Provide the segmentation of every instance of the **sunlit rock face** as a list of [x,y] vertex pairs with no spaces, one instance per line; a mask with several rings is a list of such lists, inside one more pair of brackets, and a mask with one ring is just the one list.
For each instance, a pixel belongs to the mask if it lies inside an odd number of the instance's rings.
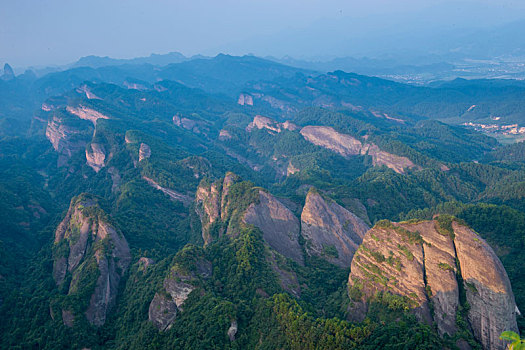
[[[460,291],[464,291],[469,305],[468,320],[475,336],[485,349],[505,349],[505,343],[499,339],[499,335],[506,330],[517,331],[516,316],[516,305],[508,277],[500,261],[487,243],[470,229],[455,222],[452,223],[453,231],[447,232],[441,229],[437,221],[424,221],[412,223],[379,223],[366,234],[360,247],[353,258],[348,283],[351,302],[350,311],[351,319],[362,320],[366,314],[367,302],[378,291],[393,293],[407,298],[416,316],[422,321],[429,323],[435,322],[440,334],[454,334],[457,329],[455,317],[460,303]],[[433,306],[433,313],[430,309],[431,301]]]

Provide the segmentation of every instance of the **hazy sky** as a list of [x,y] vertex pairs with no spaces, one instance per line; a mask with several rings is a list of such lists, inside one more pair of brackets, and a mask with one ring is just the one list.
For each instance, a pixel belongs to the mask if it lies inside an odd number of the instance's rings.
[[[429,22],[447,21],[453,25],[489,25],[525,18],[525,2],[521,0],[479,0],[462,3],[437,0],[370,0],[364,1],[344,0],[129,0],[0,0],[0,64],[8,62],[15,66],[70,63],[85,55],[96,55],[122,58],[177,51],[190,55],[201,53],[210,55],[222,51],[230,51],[236,54],[254,52],[258,54],[285,54],[282,49],[272,48],[272,37],[324,25],[324,35],[337,36],[342,33],[330,32],[330,23],[339,23],[359,19],[368,30],[383,28],[384,24],[392,20],[391,25],[424,19],[422,26]],[[259,40],[265,43],[258,46]]]

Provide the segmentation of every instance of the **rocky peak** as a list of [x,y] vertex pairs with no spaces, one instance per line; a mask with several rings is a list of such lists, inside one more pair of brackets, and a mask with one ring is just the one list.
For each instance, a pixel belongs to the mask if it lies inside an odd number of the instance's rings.
[[[202,227],[202,234],[205,244],[209,244],[214,239],[213,234],[223,235],[226,227],[226,234],[234,234],[232,227],[239,224],[254,225],[262,231],[264,240],[276,251],[289,258],[301,263],[303,259],[302,252],[299,242],[300,228],[299,221],[293,212],[268,192],[252,186],[238,191],[244,193],[236,193],[243,198],[231,198],[230,193],[231,188],[238,183],[241,185],[250,183],[240,183],[239,177],[232,173],[227,173],[224,179],[209,183],[209,181],[202,181],[197,190],[196,197],[196,211],[201,219]],[[217,231],[213,231],[214,224],[218,225]]]
[[2,80],[7,80],[5,81],[11,80],[15,78],[15,75],[13,70],[11,66],[7,63],[5,63],[3,70],[3,74],[1,77]]
[[[455,321],[460,303],[460,291],[465,291],[470,308],[468,312],[468,319],[474,335],[485,349],[505,349],[505,344],[498,338],[503,330],[517,331],[516,316],[516,306],[508,277],[500,261],[487,243],[467,227],[443,217],[432,221],[393,223],[386,221],[380,222],[366,234],[352,261],[349,279],[349,295],[352,300],[350,313],[354,319],[362,320],[366,314],[367,302],[378,292],[387,292],[402,296],[420,320],[429,323],[436,322],[439,334],[454,334],[458,329]],[[434,306],[431,312],[430,303]]]
[[301,232],[306,241],[306,250],[308,254],[319,256],[341,267],[349,267],[351,263],[353,255],[361,243],[364,236],[369,229],[368,225],[361,219],[332,200],[326,199],[316,190],[312,188],[308,192],[303,210],[301,216]]
[[[88,306],[84,313],[90,323],[96,326],[104,325],[109,310],[115,303],[119,283],[131,260],[130,252],[127,241],[122,234],[117,231],[99,205],[97,198],[84,194],[72,199],[70,207],[65,217],[56,230],[53,251],[53,276],[58,286],[68,289],[68,296],[87,293],[91,295],[90,300],[86,302]],[[84,288],[93,288],[86,292]],[[71,313],[71,310],[67,310],[66,314]]]

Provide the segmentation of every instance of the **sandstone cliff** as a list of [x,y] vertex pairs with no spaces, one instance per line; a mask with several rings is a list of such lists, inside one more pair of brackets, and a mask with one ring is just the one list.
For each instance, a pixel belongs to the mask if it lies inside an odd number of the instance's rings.
[[367,233],[352,261],[349,279],[349,293],[352,303],[350,314],[356,320],[362,319],[366,313],[367,302],[377,291],[388,292],[405,297],[408,304],[419,319],[427,323],[436,322],[440,334],[447,333],[451,335],[457,331],[456,316],[460,302],[459,293],[465,290],[470,308],[468,312],[468,320],[475,336],[481,343],[485,349],[505,349],[505,344],[497,338],[503,330],[517,330],[516,319],[516,305],[507,275],[499,260],[487,243],[467,227],[445,220],[411,223],[392,223],[385,221],[379,223]]
[[349,267],[353,257],[369,227],[363,220],[336,203],[330,200],[325,200],[315,189],[310,189],[306,198],[306,202],[301,215],[301,222],[302,234],[307,243],[305,245],[307,253],[321,257],[341,267]]
[[105,153],[105,149],[103,145],[96,143],[91,143],[87,149],[86,147],[86,155],[87,165],[89,166],[96,172],[100,171],[105,165],[106,154]]
[[[254,187],[247,182],[241,183],[236,175],[228,172],[224,179],[211,183],[204,181],[199,185],[196,195],[196,211],[201,220],[202,230],[202,235],[205,245],[210,243],[215,237],[223,234],[236,235],[234,228],[240,225],[253,225],[261,230],[264,239],[269,246],[283,255],[301,263],[303,259],[302,252],[299,242],[300,228],[299,221],[292,211],[273,196],[265,191]],[[231,187],[237,186],[234,196],[230,195]]]
[[160,291],[156,293],[149,307],[148,314],[149,319],[159,330],[163,331],[169,329],[175,320],[178,313],[182,311],[184,303],[189,296],[191,292],[200,286],[203,279],[207,279],[211,276],[212,270],[212,264],[204,258],[201,250],[192,246],[188,246],[178,253],[174,260],[167,277],[164,279],[162,287]]
[[373,144],[363,143],[359,140],[349,135],[340,133],[330,127],[322,126],[305,126],[300,132],[306,140],[314,144],[331,150],[345,157],[356,155],[363,155],[367,154],[372,157],[373,165],[378,166],[384,165],[399,173],[403,173],[404,169],[417,167],[416,165],[406,157],[399,156],[382,151],[377,145]]
[[[70,296],[74,299],[78,295],[90,295],[89,300],[84,300],[88,308],[82,311],[89,322],[96,326],[104,325],[109,309],[114,305],[120,280],[129,265],[131,258],[130,251],[126,239],[111,224],[94,197],[87,195],[82,195],[73,199],[64,220],[60,223],[55,233],[53,252],[53,276],[58,287],[67,290],[66,302]],[[65,324],[72,324],[71,317],[64,319]],[[72,310],[63,310],[63,314],[72,315]]]
[[93,127],[85,122],[77,123],[72,121],[65,115],[56,112],[48,121],[46,129],[46,137],[51,143],[54,149],[58,154],[57,166],[60,167],[66,165],[69,159],[75,154],[81,151],[84,151],[87,143],[91,139],[93,131]]
[[273,119],[259,115],[256,115],[251,123],[247,126],[246,131],[250,131],[254,129],[266,129],[276,133],[280,133],[281,131],[286,130],[294,131],[299,129],[299,127],[289,121],[283,123],[279,123]]

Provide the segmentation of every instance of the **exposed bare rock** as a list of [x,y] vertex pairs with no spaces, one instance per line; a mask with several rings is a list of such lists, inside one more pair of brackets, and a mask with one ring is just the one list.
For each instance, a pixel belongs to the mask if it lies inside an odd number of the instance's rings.
[[154,263],[155,263],[153,259],[145,257],[141,257],[139,260],[139,269],[142,270],[147,270],[149,266],[154,265]]
[[90,99],[98,99],[100,100],[101,98],[95,95],[88,86],[84,84],[78,88],[77,87],[77,92],[82,93],[84,93],[87,98]]
[[118,289],[118,285],[131,260],[130,251],[126,239],[108,222],[106,217],[98,205],[96,199],[87,195],[82,195],[73,199],[65,219],[60,223],[56,231],[53,252],[53,276],[58,286],[65,282],[66,272],[72,275],[68,295],[74,295],[89,287],[80,282],[98,276],[91,294],[88,308],[85,313],[87,320],[95,326],[104,325],[109,309],[114,305]]
[[283,130],[289,130],[293,131],[298,129],[298,126],[294,124],[289,121],[283,123],[279,123],[273,119],[259,115],[256,115],[251,123],[246,127],[246,131],[250,132],[254,129],[266,129],[279,134]]
[[247,94],[240,94],[237,103],[240,105],[246,105],[253,106],[253,98],[251,95]]
[[139,162],[150,157],[151,155],[151,151],[150,146],[144,143],[142,143],[140,144],[139,153]]
[[355,155],[363,155],[367,154],[371,156],[373,161],[373,165],[378,166],[384,165],[399,173],[403,173],[405,168],[413,168],[417,166],[406,157],[394,155],[380,150],[378,146],[374,144],[364,144],[359,140],[349,135],[340,133],[330,127],[322,126],[305,126],[300,132],[304,138],[314,144],[331,150],[345,157],[349,157]]
[[11,66],[7,63],[5,63],[3,71],[3,74],[0,78],[2,80],[8,81],[14,79],[15,77],[14,71],[13,70]]
[[361,154],[362,144],[360,141],[346,134],[339,133],[330,127],[320,126],[307,126],[302,128],[300,132],[305,139],[316,145],[329,149],[346,157]]
[[46,137],[51,143],[54,149],[58,154],[57,166],[63,167],[74,154],[84,150],[88,141],[92,134],[93,129],[89,124],[84,128],[76,125],[72,125],[64,118],[58,115],[55,115],[49,119],[46,129]]
[[338,204],[330,200],[325,200],[316,190],[310,189],[306,198],[306,202],[301,215],[301,232],[306,241],[306,251],[312,255],[316,255],[342,267],[349,267],[351,263],[353,255],[360,245],[365,234],[369,229],[368,225],[361,219]]
[[469,311],[469,321],[476,337],[482,344],[485,349],[506,349],[505,343],[499,339],[499,335],[505,330],[518,331],[516,320],[516,304],[509,280],[505,270],[499,259],[487,243],[467,227],[454,223],[455,241],[461,272],[464,282],[468,302],[471,307]]
[[300,171],[300,169],[296,168],[292,163],[291,161],[290,161],[287,168],[286,173],[287,177],[288,176],[292,175]]
[[303,263],[303,257],[301,248],[299,244],[299,231],[300,233],[299,221],[292,212],[272,195],[260,189],[258,203],[254,203],[249,206],[244,215],[243,220],[245,223],[253,225],[259,228],[263,233],[264,240],[275,250],[283,255],[292,259],[299,263]]
[[[100,144],[96,143],[91,143],[86,150],[86,155],[87,165],[91,167],[94,171],[98,173],[105,165],[105,161],[106,157],[104,146]],[[91,153],[90,150],[88,150],[91,149]]]
[[151,186],[161,191],[169,196],[171,200],[182,202],[185,206],[189,205],[193,201],[191,197],[187,195],[182,194],[171,189],[165,188],[161,186],[152,179],[145,176],[143,176],[143,179]]
[[[413,223],[396,223],[381,222],[368,232],[353,259],[349,279],[349,294],[353,302],[351,314],[355,320],[363,319],[366,313],[367,301],[378,291],[388,292],[405,297],[420,320],[428,323],[435,322],[440,334],[454,334],[457,330],[455,318],[460,302],[459,297],[461,289],[465,290],[470,309],[468,313],[468,320],[475,336],[481,343],[484,349],[504,349],[505,345],[498,337],[503,330],[517,330],[516,319],[516,306],[508,277],[501,263],[491,248],[470,229],[453,222],[453,231],[449,232],[439,225],[438,221],[424,221]],[[459,285],[455,273],[461,274],[464,285]],[[430,312],[429,301],[434,305],[433,313]]]
[[83,106],[74,107],[70,106],[67,106],[66,109],[68,112],[82,119],[90,121],[91,121],[95,126],[98,119],[108,119],[110,118],[106,116],[99,112],[87,107]]
[[211,226],[216,220],[220,219],[221,197],[220,191],[221,191],[221,182],[215,182],[211,184],[202,181],[198,188],[196,194],[196,211],[201,220],[202,230],[202,235],[205,245],[209,244],[212,240],[212,238],[209,231]]
[[219,135],[219,140],[221,141],[230,140],[232,139],[232,135],[227,130],[223,129],[221,129]]
[[230,341],[235,341],[235,337],[238,330],[238,327],[237,320],[233,320],[227,332],[227,334],[229,338]]
[[171,326],[176,317],[177,313],[177,306],[170,296],[162,293],[157,292],[154,297],[154,298],[150,304],[148,311],[148,319],[153,323],[155,327],[161,331],[168,330]]
[[[150,305],[148,315],[150,321],[161,331],[169,329],[172,324],[175,320],[178,313],[183,311],[183,305],[189,296],[200,284],[199,280],[210,278],[212,271],[212,267],[211,263],[203,258],[202,254],[194,247],[184,248],[175,258],[176,262],[171,267],[167,277],[164,279],[162,290],[156,294]],[[196,251],[196,256],[190,263],[184,256],[188,250]],[[176,260],[181,257],[181,261]]]

